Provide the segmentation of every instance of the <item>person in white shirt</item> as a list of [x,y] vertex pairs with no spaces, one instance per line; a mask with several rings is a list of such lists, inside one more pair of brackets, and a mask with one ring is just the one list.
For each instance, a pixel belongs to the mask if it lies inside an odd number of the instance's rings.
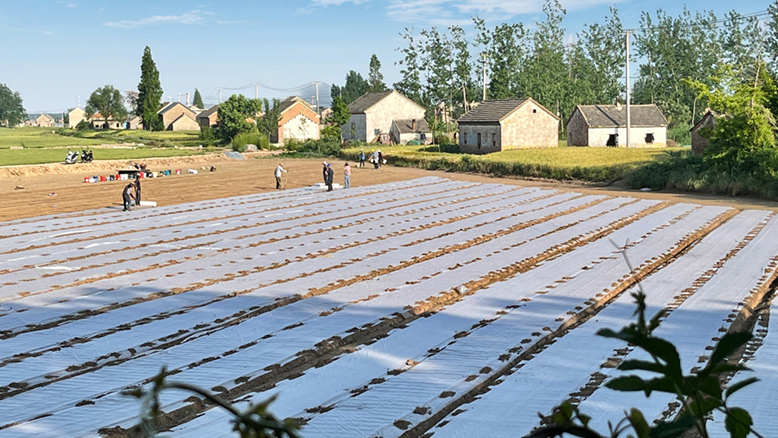
[[274,174],[276,181],[276,189],[281,189],[281,183],[282,173],[287,173],[288,171],[283,168],[282,163],[281,165],[280,162],[275,170]]

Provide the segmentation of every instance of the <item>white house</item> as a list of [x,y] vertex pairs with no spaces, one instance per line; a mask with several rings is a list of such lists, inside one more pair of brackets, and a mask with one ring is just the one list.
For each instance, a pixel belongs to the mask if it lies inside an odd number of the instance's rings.
[[411,120],[424,121],[425,109],[399,92],[393,90],[384,92],[372,92],[364,94],[348,106],[351,113],[350,119],[342,128],[343,140],[354,140],[368,142],[374,142],[382,134],[389,134],[394,121]]
[[667,139],[667,121],[655,104],[648,105],[630,105],[630,144],[626,145],[626,107],[621,105],[577,105],[567,122],[567,140],[568,146],[658,147],[666,147]]

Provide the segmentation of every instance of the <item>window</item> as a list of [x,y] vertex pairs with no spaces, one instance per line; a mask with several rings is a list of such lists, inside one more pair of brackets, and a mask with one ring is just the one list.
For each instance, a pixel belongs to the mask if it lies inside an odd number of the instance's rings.
[[537,109],[533,109],[533,114],[537,113]]
[[463,144],[467,144],[467,139],[468,135],[466,132],[465,135],[462,136],[463,142]]
[[376,136],[380,134],[380,129],[374,129],[374,135],[376,135]]
[[481,133],[477,133],[477,145],[479,150],[482,143],[482,135]]
[[496,133],[492,133],[492,145],[495,146],[496,146]]
[[647,133],[645,137],[645,143],[648,144],[653,144],[655,140],[654,135],[653,133]]
[[606,146],[610,146],[614,147],[618,146],[618,135],[616,134],[610,134],[608,139],[606,143]]

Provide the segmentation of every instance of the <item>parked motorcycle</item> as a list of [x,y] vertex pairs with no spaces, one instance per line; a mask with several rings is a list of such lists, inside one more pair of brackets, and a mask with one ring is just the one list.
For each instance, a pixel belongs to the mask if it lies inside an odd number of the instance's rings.
[[74,164],[77,162],[79,155],[77,151],[74,152],[69,150],[66,157],[65,164]]
[[92,162],[93,160],[93,155],[91,149],[88,153],[86,150],[82,150],[81,157],[81,162],[83,163]]

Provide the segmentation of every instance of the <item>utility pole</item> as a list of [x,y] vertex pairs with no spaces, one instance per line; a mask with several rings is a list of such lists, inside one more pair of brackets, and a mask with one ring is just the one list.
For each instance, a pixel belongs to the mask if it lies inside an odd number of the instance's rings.
[[186,106],[189,107],[190,105],[190,94],[188,91],[186,94]]
[[219,104],[223,103],[222,102],[222,88],[218,88],[219,92]]
[[486,62],[487,56],[488,56],[486,52],[482,52],[482,74],[483,96],[482,100],[484,101],[487,99],[486,78]]
[[314,81],[312,82],[315,87],[315,92],[316,112],[319,116],[320,115],[319,96],[319,87],[320,81]]
[[630,135],[631,121],[630,106],[631,102],[630,81],[630,57],[629,52],[630,44],[629,40],[630,34],[633,30],[625,30],[626,40],[626,66],[625,64],[626,70],[626,147],[629,148],[630,146]]
[[255,87],[255,100],[258,100],[258,85],[259,85],[258,83],[254,83]]
[[178,103],[181,103],[181,92],[179,92],[178,95]]

